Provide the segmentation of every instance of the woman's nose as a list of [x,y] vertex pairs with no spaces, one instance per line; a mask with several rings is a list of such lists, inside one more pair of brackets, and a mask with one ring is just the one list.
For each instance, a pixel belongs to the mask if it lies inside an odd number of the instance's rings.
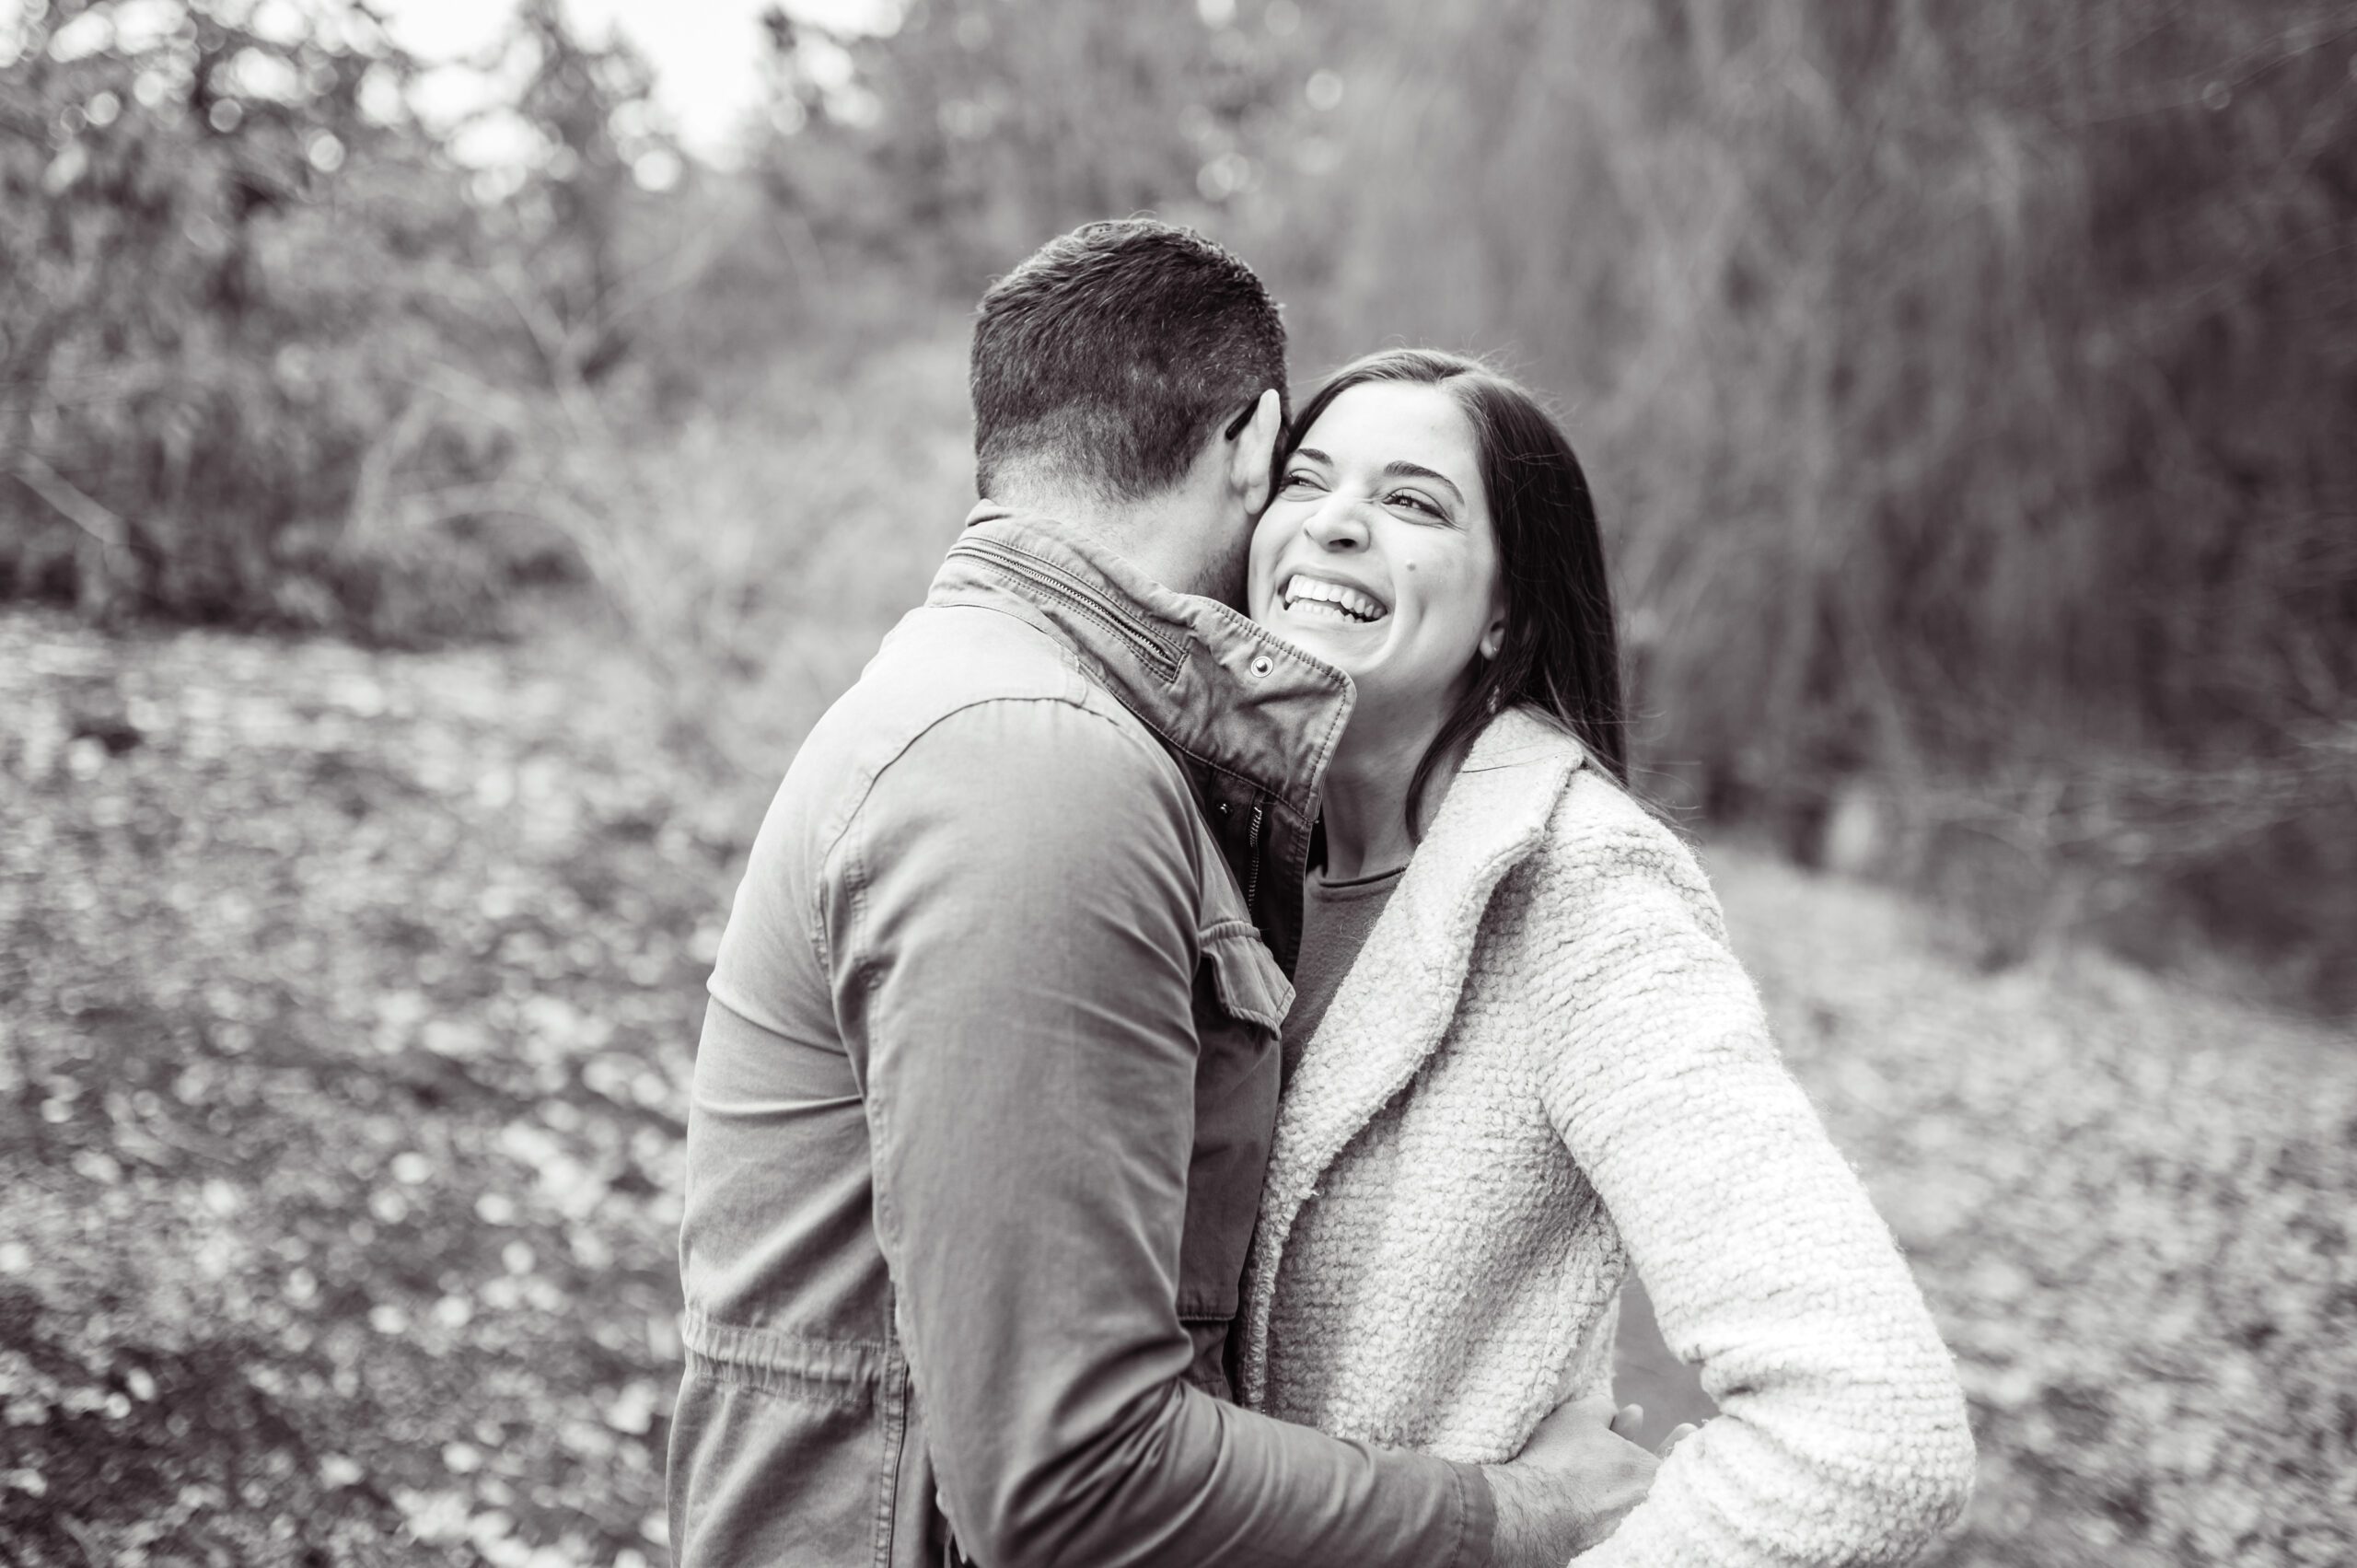
[[1323,548],[1337,550],[1353,550],[1362,548],[1366,544],[1367,531],[1354,503],[1341,497],[1332,497],[1313,514],[1306,526],[1306,530],[1314,542]]

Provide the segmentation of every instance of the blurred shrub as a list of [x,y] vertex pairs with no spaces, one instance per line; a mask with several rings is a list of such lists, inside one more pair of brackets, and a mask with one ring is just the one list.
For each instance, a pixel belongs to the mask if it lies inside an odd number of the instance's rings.
[[486,189],[409,110],[417,71],[360,5],[303,7],[71,0],[30,9],[0,35],[0,594],[70,598],[95,611],[142,608],[201,619],[333,627],[391,641],[489,630],[513,585],[576,572],[580,556],[561,499],[542,495],[548,457],[523,449],[534,421],[482,418],[482,405],[526,394],[555,399],[604,374],[620,357],[626,277],[617,232],[632,170],[607,121],[645,93],[645,73],[619,50],[584,50],[540,3],[519,19],[525,168]]
[[[67,6],[20,21],[0,84],[7,134],[0,143],[0,460],[13,482],[0,482],[0,584],[17,592],[71,596],[94,608],[127,596],[192,615],[339,620],[353,608],[336,591],[349,566],[318,543],[343,521],[375,435],[396,422],[402,377],[415,374],[431,332],[382,293],[402,278],[371,251],[433,254],[447,243],[423,148],[360,109],[365,87],[397,98],[401,62],[357,11],[330,28],[267,36],[194,6]],[[454,440],[442,458],[456,478],[478,473],[491,456]],[[283,569],[282,543],[321,570]]]

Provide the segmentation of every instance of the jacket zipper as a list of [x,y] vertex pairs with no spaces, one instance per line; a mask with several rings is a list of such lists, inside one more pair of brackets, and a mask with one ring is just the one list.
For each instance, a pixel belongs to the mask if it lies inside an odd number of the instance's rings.
[[1248,852],[1246,901],[1248,910],[1253,909],[1257,903],[1257,887],[1260,865],[1260,842],[1264,815],[1264,805],[1256,801],[1249,822],[1248,833]]
[[1166,682],[1176,679],[1182,661],[1169,647],[1139,628],[1110,600],[1082,581],[1054,566],[993,540],[965,540],[955,550],[975,554],[1023,578],[1030,586],[1112,633]]

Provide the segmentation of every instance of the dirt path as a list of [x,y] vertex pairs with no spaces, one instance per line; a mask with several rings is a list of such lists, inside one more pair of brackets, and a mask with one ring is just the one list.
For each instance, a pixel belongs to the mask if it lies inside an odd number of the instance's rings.
[[[56,617],[0,614],[0,1556],[25,1563],[659,1562],[661,1444],[677,1354],[673,1258],[682,1092],[710,946],[767,779],[717,796],[688,776],[610,668],[527,650],[397,657],[205,634],[109,641]],[[1906,902],[1723,849],[1712,865],[1794,1063],[1906,1244],[1963,1365],[1985,1451],[1980,1496],[1944,1562],[2337,1563],[2357,1559],[2357,1274],[2345,1231],[2357,1189],[2357,1043],[2192,999],[2098,964],[1991,978],[1953,960]]]
[[2089,957],[2048,970],[1984,975],[1946,954],[1924,912],[1884,892],[1814,878],[1763,859],[1722,853],[1713,873],[1791,1061],[1906,1248],[1962,1368],[1984,1452],[1980,1494],[1950,1562],[2335,1564],[2357,1562],[2357,1259],[2349,1247],[2357,1182],[2357,1042],[2195,996]]

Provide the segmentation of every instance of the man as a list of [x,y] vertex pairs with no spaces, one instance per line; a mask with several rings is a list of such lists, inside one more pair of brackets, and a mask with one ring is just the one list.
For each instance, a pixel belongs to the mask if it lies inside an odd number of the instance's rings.
[[1280,1027],[1318,776],[1351,702],[1348,682],[1235,614],[1251,519],[1266,500],[1283,415],[1283,329],[1256,276],[1191,231],[1135,220],[1089,226],[1051,243],[984,296],[971,372],[981,502],[929,592],[803,745],[762,827],[719,952],[695,1073],[682,1249],[689,1361],[671,1438],[672,1543],[680,1564],[934,1564],[952,1552],[990,1568],[1135,1564],[1560,1565],[1641,1496],[1652,1462],[1585,1409],[1559,1413],[1515,1464],[1485,1469],[1344,1443],[1228,1404],[1225,1347],[1275,1116]]

